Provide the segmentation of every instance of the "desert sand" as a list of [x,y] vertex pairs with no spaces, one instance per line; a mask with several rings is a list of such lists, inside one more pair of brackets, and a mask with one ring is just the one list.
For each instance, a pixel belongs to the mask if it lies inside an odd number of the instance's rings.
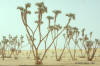
[[[46,65],[53,66],[100,66],[100,49],[97,50],[99,51],[97,51],[94,59],[92,59],[94,60],[90,62],[86,60],[88,59],[84,58],[80,58],[80,53],[78,49],[76,52],[76,60],[72,61],[72,60],[68,51],[67,50],[65,51],[61,61],[56,61],[54,53],[53,55],[52,52],[54,50],[49,50],[46,55],[43,61],[43,65],[41,66],[48,66]],[[24,66],[22,65],[29,66],[36,66],[35,63],[34,58],[32,52],[31,55],[28,57],[27,57],[29,52],[31,51],[24,51],[26,50],[22,51],[19,55],[17,60],[14,59],[14,55],[12,58],[5,58],[5,60],[2,60],[2,58],[0,58],[0,66],[5,65],[7,65],[12,66],[10,65],[15,66],[22,66],[20,65]],[[42,50],[39,52],[41,53],[44,51]],[[60,51],[62,50],[58,50],[58,54]],[[72,50],[71,50],[72,52],[74,51]],[[38,66],[40,66],[39,64]]]

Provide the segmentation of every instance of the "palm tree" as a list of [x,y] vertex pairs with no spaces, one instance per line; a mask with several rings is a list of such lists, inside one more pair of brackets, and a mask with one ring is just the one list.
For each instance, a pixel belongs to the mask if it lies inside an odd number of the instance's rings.
[[51,16],[47,16],[48,22],[49,22],[48,27],[50,27],[50,20],[55,19]]

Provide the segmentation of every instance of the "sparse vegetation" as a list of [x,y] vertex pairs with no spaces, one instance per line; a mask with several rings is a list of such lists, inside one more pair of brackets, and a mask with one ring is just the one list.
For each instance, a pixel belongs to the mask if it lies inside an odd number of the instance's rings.
[[[97,38],[93,39],[93,34],[91,31],[88,35],[86,32],[84,27],[82,30],[76,26],[72,26],[71,24],[75,21],[77,14],[71,13],[67,13],[64,15],[63,16],[67,18],[65,23],[67,24],[63,25],[61,24],[62,22],[59,23],[58,20],[61,18],[57,19],[63,12],[64,11],[59,10],[55,10],[51,11],[54,16],[50,15],[48,15],[48,7],[43,3],[45,2],[38,2],[34,5],[37,7],[37,10],[33,10],[31,11],[32,6],[31,3],[27,3],[23,6],[25,7],[19,6],[17,8],[18,11],[19,9],[20,17],[24,26],[24,30],[26,31],[26,36],[24,35],[17,36],[19,35],[14,36],[10,34],[7,36],[3,36],[1,40],[0,41],[0,57],[4,62],[7,57],[7,59],[11,59],[13,58],[15,60],[21,59],[23,56],[28,60],[32,61],[34,63],[32,64],[40,65],[44,64],[46,60],[50,59],[50,61],[61,62],[62,65],[63,59],[71,61],[70,60],[76,64],[96,64],[93,62],[91,63],[91,61],[95,60],[97,50],[100,48],[100,40]],[[30,46],[28,47],[31,47],[27,50],[22,50],[23,48]],[[81,59],[86,61],[84,62],[75,62],[77,61],[81,61],[77,59]],[[33,18],[28,17],[32,15],[33,15],[37,16]],[[34,24],[30,24],[31,22],[29,19],[29,18],[33,20],[32,23]],[[59,49],[59,45],[64,47],[60,47]],[[24,47],[24,44],[26,44],[26,46]],[[25,42],[24,39],[24,38],[26,38]],[[60,41],[59,39],[61,39],[61,43]]]

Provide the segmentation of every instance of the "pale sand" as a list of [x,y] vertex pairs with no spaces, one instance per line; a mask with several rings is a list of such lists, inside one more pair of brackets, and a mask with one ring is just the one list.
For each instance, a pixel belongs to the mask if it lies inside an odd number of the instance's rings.
[[[73,61],[71,59],[69,52],[66,50],[61,61],[59,62],[58,60],[57,62],[54,55],[52,55],[52,51],[54,50],[49,50],[49,52],[47,52],[47,56],[46,54],[47,58],[45,57],[43,61],[43,65],[58,65],[71,66],[100,66],[100,49],[98,49],[98,50],[93,61],[92,62],[88,62],[86,58],[79,58],[80,54],[81,55],[78,49],[76,52],[77,53],[76,56],[77,60]],[[11,66],[16,65],[35,65],[34,62],[35,64],[34,59],[32,52],[30,58],[27,58],[27,54],[26,56],[27,51],[22,51],[21,55],[20,53],[19,55],[17,60],[16,60],[13,58],[5,58],[4,62],[1,57],[0,60],[0,66],[3,65],[13,65]],[[39,52],[41,53],[44,51],[42,50]],[[60,51],[62,50],[58,50],[58,54]],[[74,51],[72,50],[71,50],[72,52]]]

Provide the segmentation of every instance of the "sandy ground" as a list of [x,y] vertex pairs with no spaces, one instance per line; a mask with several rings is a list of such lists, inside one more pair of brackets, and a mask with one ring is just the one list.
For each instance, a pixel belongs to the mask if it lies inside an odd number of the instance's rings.
[[[78,57],[80,56],[80,53],[78,49],[77,51],[76,58],[78,58],[74,61],[72,61],[70,55],[67,50],[65,52],[61,61],[56,61],[55,57],[52,53],[52,50],[50,50],[47,54],[43,61],[43,65],[45,66],[49,65],[50,66],[100,66],[100,50],[98,50],[93,61],[92,62],[88,62],[86,58],[82,58]],[[34,58],[32,54],[31,54],[30,58],[27,58],[27,52],[30,52],[28,51],[21,51],[23,52],[19,55],[17,60],[16,60],[13,58],[5,58],[4,62],[1,57],[0,60],[0,66],[5,65],[7,65],[12,66],[10,65],[15,66],[21,65],[19,66],[23,65],[30,66],[28,65],[33,65],[37,66],[33,63],[35,63],[34,60]],[[41,54],[43,51],[40,51]],[[60,49],[59,52],[61,51]]]

